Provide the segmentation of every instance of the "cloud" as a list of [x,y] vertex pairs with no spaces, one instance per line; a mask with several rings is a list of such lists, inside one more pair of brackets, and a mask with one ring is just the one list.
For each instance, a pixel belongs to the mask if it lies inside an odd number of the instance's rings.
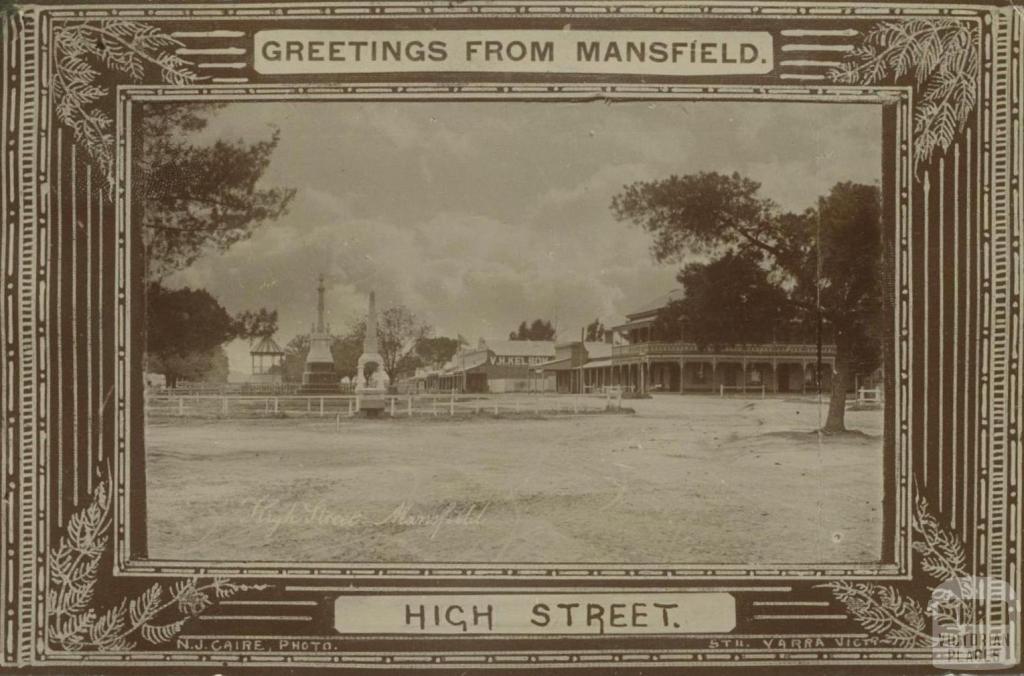
[[[377,290],[380,305],[405,304],[444,335],[503,337],[521,321],[541,317],[555,321],[563,335],[573,336],[595,316],[610,325],[621,321],[625,312],[674,286],[675,268],[652,261],[649,235],[631,224],[616,222],[608,209],[612,196],[628,183],[702,170],[739,171],[763,183],[763,192],[790,209],[803,209],[838,180],[876,181],[880,172],[880,112],[863,106],[841,105],[658,102],[621,104],[435,103],[233,104],[220,111],[208,132],[263,138],[272,124],[281,129],[281,139],[263,183],[299,188],[288,215],[257,229],[251,238],[222,253],[212,253],[168,281],[208,288],[232,311],[262,306],[279,310],[279,343],[307,330],[314,319],[316,276],[327,275],[327,319],[338,332],[363,314],[369,289]],[[241,349],[232,351],[232,369],[243,369]]]

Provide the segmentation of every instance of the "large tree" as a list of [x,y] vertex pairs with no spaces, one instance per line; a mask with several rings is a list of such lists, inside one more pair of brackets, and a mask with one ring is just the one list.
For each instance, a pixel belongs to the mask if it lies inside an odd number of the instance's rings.
[[773,341],[775,327],[791,318],[794,311],[785,289],[773,280],[761,262],[762,257],[757,251],[737,252],[727,251],[720,257],[709,262],[695,262],[684,267],[676,277],[685,290],[685,296],[660,309],[654,327],[655,338],[659,340],[691,340],[700,348]]
[[[144,254],[144,275],[148,280],[146,302],[148,321],[146,343],[151,362],[169,371],[172,383],[181,377],[195,378],[204,358],[214,346],[209,341],[219,336],[218,346],[235,337],[257,338],[273,334],[277,326],[277,312],[261,308],[241,313],[230,328],[219,322],[226,314],[222,307],[217,320],[201,331],[179,331],[182,309],[168,307],[171,298],[181,303],[197,303],[193,316],[210,311],[215,299],[187,289],[176,295],[161,284],[169,273],[188,267],[205,251],[221,251],[248,237],[256,227],[283,214],[294,194],[293,190],[257,186],[279,141],[276,131],[261,140],[201,139],[211,116],[223,104],[149,104],[144,107],[140,124],[141,152],[135,155],[132,178],[136,218],[141,227]],[[174,360],[167,359],[171,349],[179,356]]]
[[212,352],[226,342],[237,336],[238,323],[206,290],[185,288],[173,290],[166,289],[158,283],[152,281],[147,288],[147,370],[165,375],[167,386],[174,387],[179,379],[202,380],[204,375],[203,364],[211,364]]
[[227,358],[221,346],[237,337],[250,340],[272,334],[276,329],[276,312],[257,312],[245,311],[234,317],[206,290],[189,288],[169,289],[154,281],[147,284],[146,295],[147,371],[164,375],[169,387],[175,386],[178,380],[199,380],[209,382],[226,382],[227,370],[222,362]]
[[257,226],[282,216],[296,192],[292,189],[263,187],[258,184],[280,139],[276,129],[261,140],[219,138],[204,142],[201,135],[208,127],[210,114],[223,104],[152,103],[143,107],[140,126],[141,150],[134,158],[132,184],[137,221],[141,227],[146,277],[159,280],[170,273],[187,267],[206,251],[221,251],[250,236]]
[[432,328],[420,320],[404,305],[396,305],[381,312],[378,318],[378,350],[382,359],[381,366],[387,374],[392,383],[396,383],[398,374],[409,364],[404,359],[408,353],[412,352],[419,341],[430,336]]
[[[806,323],[826,323],[837,349],[825,432],[844,431],[846,391],[854,372],[870,373],[880,363],[883,323],[881,318],[882,280],[888,278],[882,264],[883,241],[880,220],[880,195],[877,186],[839,182],[815,207],[798,214],[783,212],[774,202],[760,195],[760,184],[737,174],[700,173],[629,185],[611,201],[616,218],[638,224],[653,236],[652,251],[657,261],[679,263],[694,253],[712,260],[702,267],[689,266],[679,274],[693,308],[706,307],[729,290],[715,289],[715,279],[721,285],[730,267],[750,286],[770,305],[778,305],[782,316],[790,310]],[[735,322],[711,322],[703,338],[712,344],[737,341]],[[751,262],[765,273],[760,280]]]

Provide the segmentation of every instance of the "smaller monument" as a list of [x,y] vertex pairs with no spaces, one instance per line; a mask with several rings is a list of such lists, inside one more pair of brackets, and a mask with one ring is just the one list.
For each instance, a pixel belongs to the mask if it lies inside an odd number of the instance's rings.
[[375,302],[375,293],[371,291],[369,297],[369,309],[366,324],[363,351],[358,360],[355,389],[358,409],[362,414],[368,417],[376,417],[385,407],[385,401],[384,396],[387,390],[385,382],[386,377],[383,368],[383,359],[378,352],[377,321]]
[[335,366],[332,350],[332,339],[324,321],[324,295],[325,291],[323,274],[319,277],[318,293],[317,322],[310,333],[309,342],[309,350],[307,354],[300,394],[337,394],[339,390],[339,380]]

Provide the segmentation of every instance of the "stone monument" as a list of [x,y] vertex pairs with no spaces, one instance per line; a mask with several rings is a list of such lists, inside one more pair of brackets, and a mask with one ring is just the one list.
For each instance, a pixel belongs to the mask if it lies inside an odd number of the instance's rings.
[[357,396],[357,409],[364,415],[368,417],[376,417],[385,407],[385,395],[387,391],[385,381],[386,377],[383,367],[383,359],[378,351],[377,320],[375,302],[375,294],[372,290],[369,295],[369,309],[366,324],[363,351],[357,362],[357,366],[355,391]]
[[332,339],[329,330],[324,321],[324,279],[322,274],[319,279],[318,291],[317,322],[312,328],[309,339],[309,348],[306,358],[300,393],[323,395],[339,393],[339,380],[336,369],[332,349]]

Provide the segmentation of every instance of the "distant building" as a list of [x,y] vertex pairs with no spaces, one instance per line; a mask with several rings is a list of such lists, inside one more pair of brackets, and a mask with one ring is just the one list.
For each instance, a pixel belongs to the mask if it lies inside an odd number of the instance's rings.
[[543,373],[547,378],[554,374],[556,391],[560,393],[583,393],[606,384],[602,376],[606,376],[611,365],[612,346],[609,342],[589,341],[576,341],[556,344],[554,359],[536,366],[536,370]]
[[[418,370],[412,381],[417,391],[587,393],[613,387],[635,392],[694,392],[801,393],[817,390],[818,348],[816,342],[801,341],[800,331],[788,326],[756,328],[769,339],[719,347],[699,347],[696,342],[685,340],[686,326],[681,340],[658,340],[655,325],[661,308],[684,297],[683,289],[674,289],[655,298],[626,315],[626,322],[610,329],[610,342],[574,341],[481,341],[477,347],[462,349],[442,370]],[[827,391],[835,364],[836,346],[826,339],[821,348],[821,387]],[[854,374],[849,389],[879,381],[880,375],[876,374]]]
[[552,359],[555,354],[555,341],[481,340],[476,347],[462,349],[439,371],[418,371],[415,381],[421,391],[450,391],[490,393],[554,391],[555,377],[537,373],[536,367]]

